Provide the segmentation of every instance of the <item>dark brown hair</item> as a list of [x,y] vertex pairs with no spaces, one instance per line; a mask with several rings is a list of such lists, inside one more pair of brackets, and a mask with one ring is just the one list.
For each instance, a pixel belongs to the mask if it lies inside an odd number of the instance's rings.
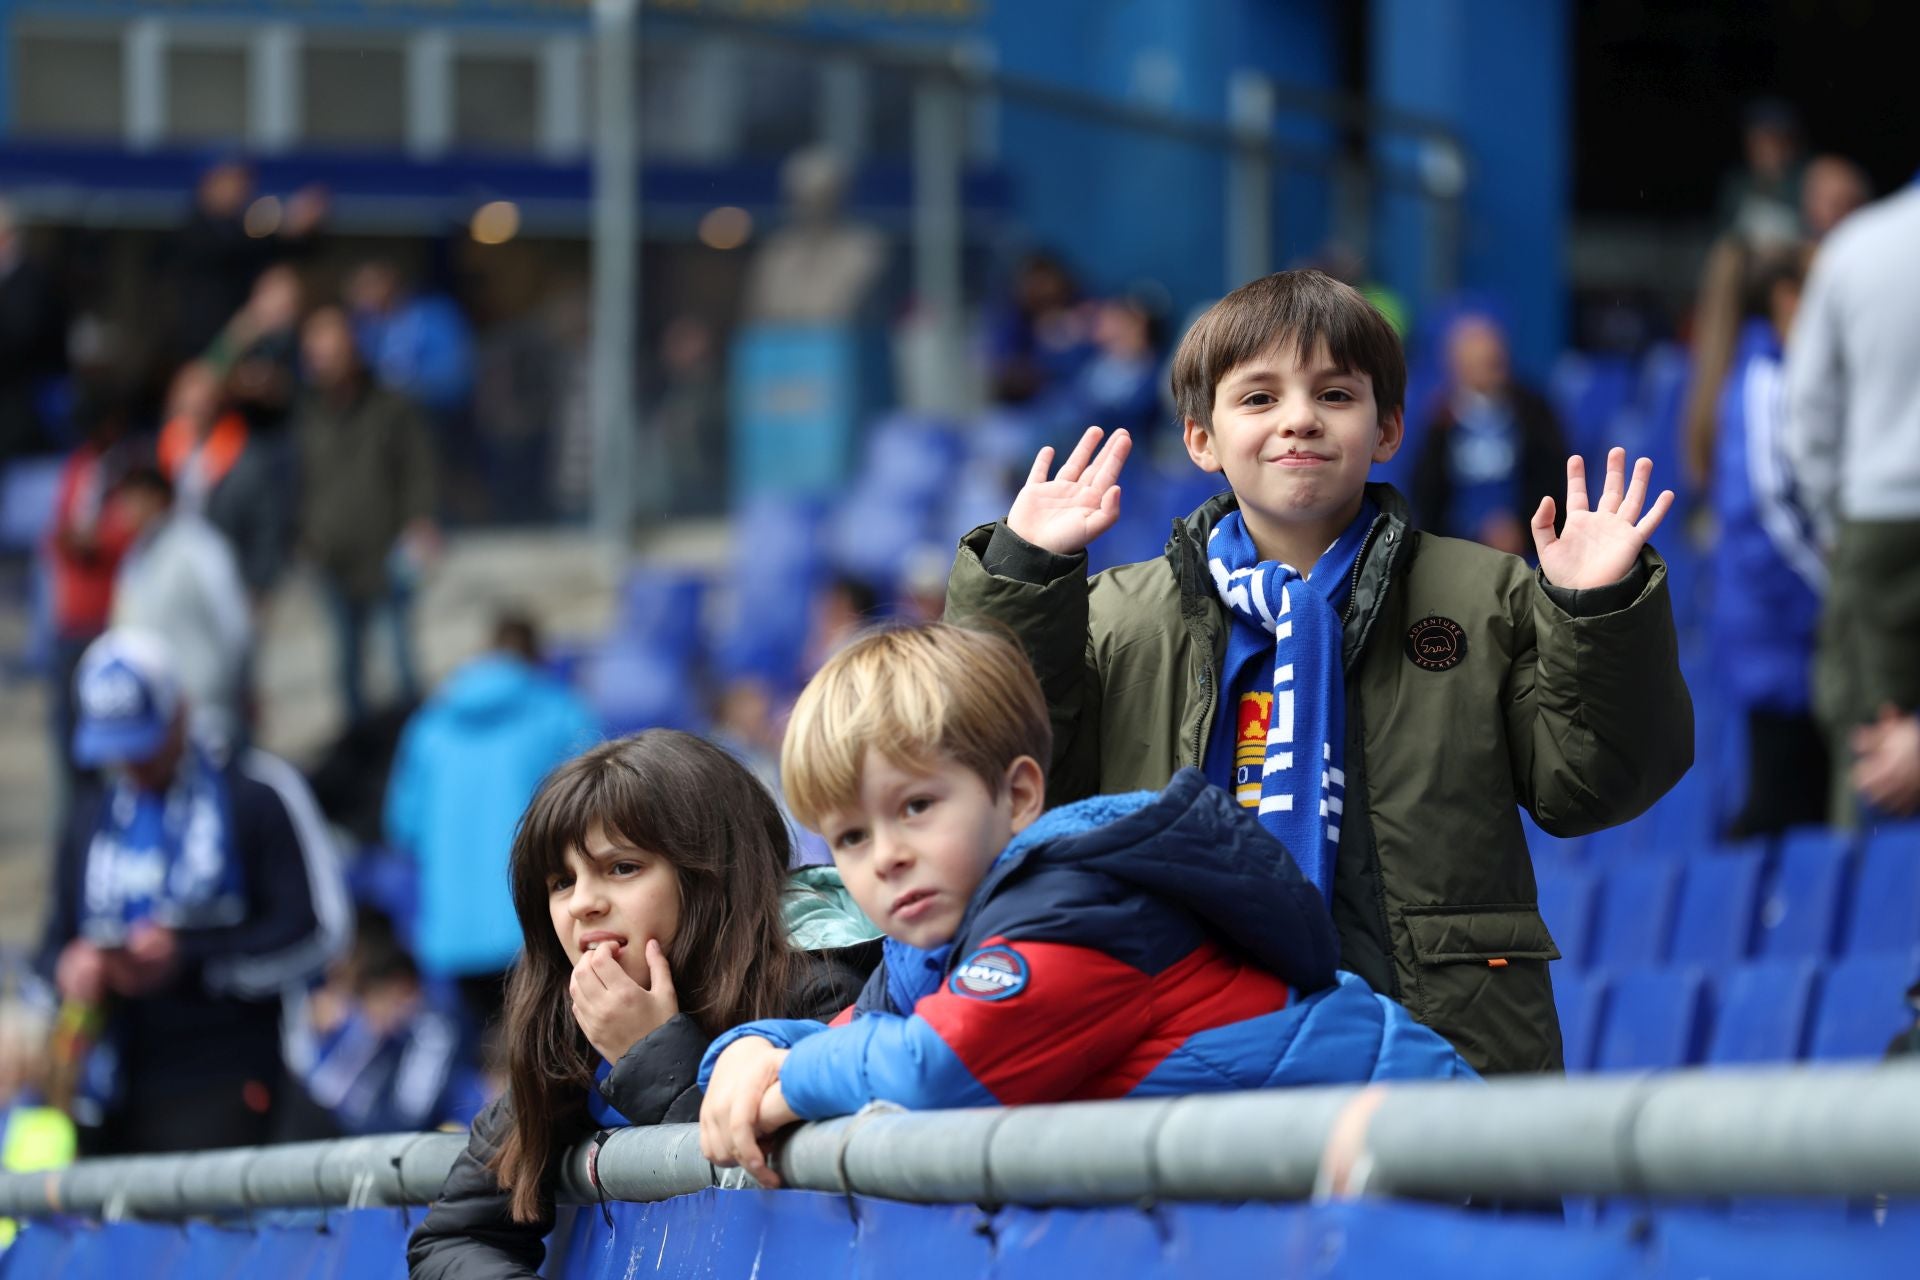
[[788,945],[780,911],[792,841],[784,817],[765,788],[732,755],[697,737],[672,730],[651,730],[599,745],[558,767],[542,784],[522,818],[511,850],[509,875],[524,946],[507,980],[504,1017],[513,1127],[492,1163],[517,1222],[536,1221],[558,1121],[582,1116],[597,1057],[572,1014],[567,991],[572,969],[550,918],[550,878],[564,870],[567,850],[582,847],[596,824],[631,845],[664,858],[675,870],[680,898],[679,930],[667,953],[681,1010],[711,1036],[745,1021],[783,1015],[798,958]]
[[1210,427],[1215,389],[1234,367],[1278,348],[1287,347],[1298,360],[1310,360],[1323,344],[1334,366],[1344,373],[1364,373],[1369,377],[1382,423],[1403,406],[1406,382],[1405,356],[1398,337],[1383,315],[1355,289],[1318,270],[1304,269],[1274,273],[1237,288],[1202,314],[1184,336],[1172,362],[1171,387],[1176,406],[1183,418]]

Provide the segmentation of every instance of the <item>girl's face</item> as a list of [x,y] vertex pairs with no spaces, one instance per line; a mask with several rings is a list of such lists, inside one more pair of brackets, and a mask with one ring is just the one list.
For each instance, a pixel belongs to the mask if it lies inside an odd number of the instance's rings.
[[664,857],[629,845],[597,823],[588,829],[585,846],[567,849],[564,870],[549,877],[550,920],[570,963],[576,964],[587,950],[617,943],[621,968],[644,986],[649,977],[644,945],[650,939],[657,940],[664,951],[670,951],[679,927],[681,903],[677,872]]

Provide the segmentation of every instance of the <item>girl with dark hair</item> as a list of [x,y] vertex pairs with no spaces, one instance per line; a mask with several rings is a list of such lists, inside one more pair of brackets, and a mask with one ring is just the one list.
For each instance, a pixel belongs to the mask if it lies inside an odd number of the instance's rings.
[[559,1162],[570,1147],[610,1126],[693,1122],[700,1106],[697,1067],[710,1040],[730,1026],[763,1017],[829,1018],[854,1000],[865,975],[841,953],[799,951],[782,923],[791,835],[774,800],[743,766],[721,749],[688,734],[658,729],[600,745],[555,769],[538,790],[516,831],[508,872],[524,945],[508,979],[503,1029],[509,1060],[509,1093],[480,1114],[442,1192],[409,1244],[412,1277],[522,1277],[536,1274],[553,1221]]

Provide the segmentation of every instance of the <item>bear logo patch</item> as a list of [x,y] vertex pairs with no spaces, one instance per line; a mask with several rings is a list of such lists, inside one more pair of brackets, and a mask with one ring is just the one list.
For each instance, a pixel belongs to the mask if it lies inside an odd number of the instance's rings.
[[1446,671],[1456,666],[1465,658],[1468,648],[1466,635],[1458,623],[1449,618],[1433,615],[1419,621],[1407,632],[1406,655],[1416,666],[1429,671]]

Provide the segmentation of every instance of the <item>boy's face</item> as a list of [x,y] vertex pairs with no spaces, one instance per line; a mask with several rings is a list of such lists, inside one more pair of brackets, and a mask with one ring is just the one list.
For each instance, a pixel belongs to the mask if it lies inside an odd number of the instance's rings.
[[1290,345],[1282,344],[1229,370],[1216,386],[1210,427],[1188,419],[1184,437],[1191,459],[1205,471],[1225,474],[1259,543],[1262,528],[1349,520],[1356,509],[1373,463],[1390,460],[1402,440],[1402,417],[1398,411],[1381,423],[1370,377],[1362,372],[1341,372],[1323,346],[1302,361]]
[[1044,775],[1033,759],[1023,756],[1010,765],[996,797],[981,776],[949,757],[903,767],[869,747],[863,763],[859,791],[855,800],[822,816],[820,827],[846,886],[866,915],[891,938],[926,950],[952,941],[972,896],[1001,849],[1043,811]]

